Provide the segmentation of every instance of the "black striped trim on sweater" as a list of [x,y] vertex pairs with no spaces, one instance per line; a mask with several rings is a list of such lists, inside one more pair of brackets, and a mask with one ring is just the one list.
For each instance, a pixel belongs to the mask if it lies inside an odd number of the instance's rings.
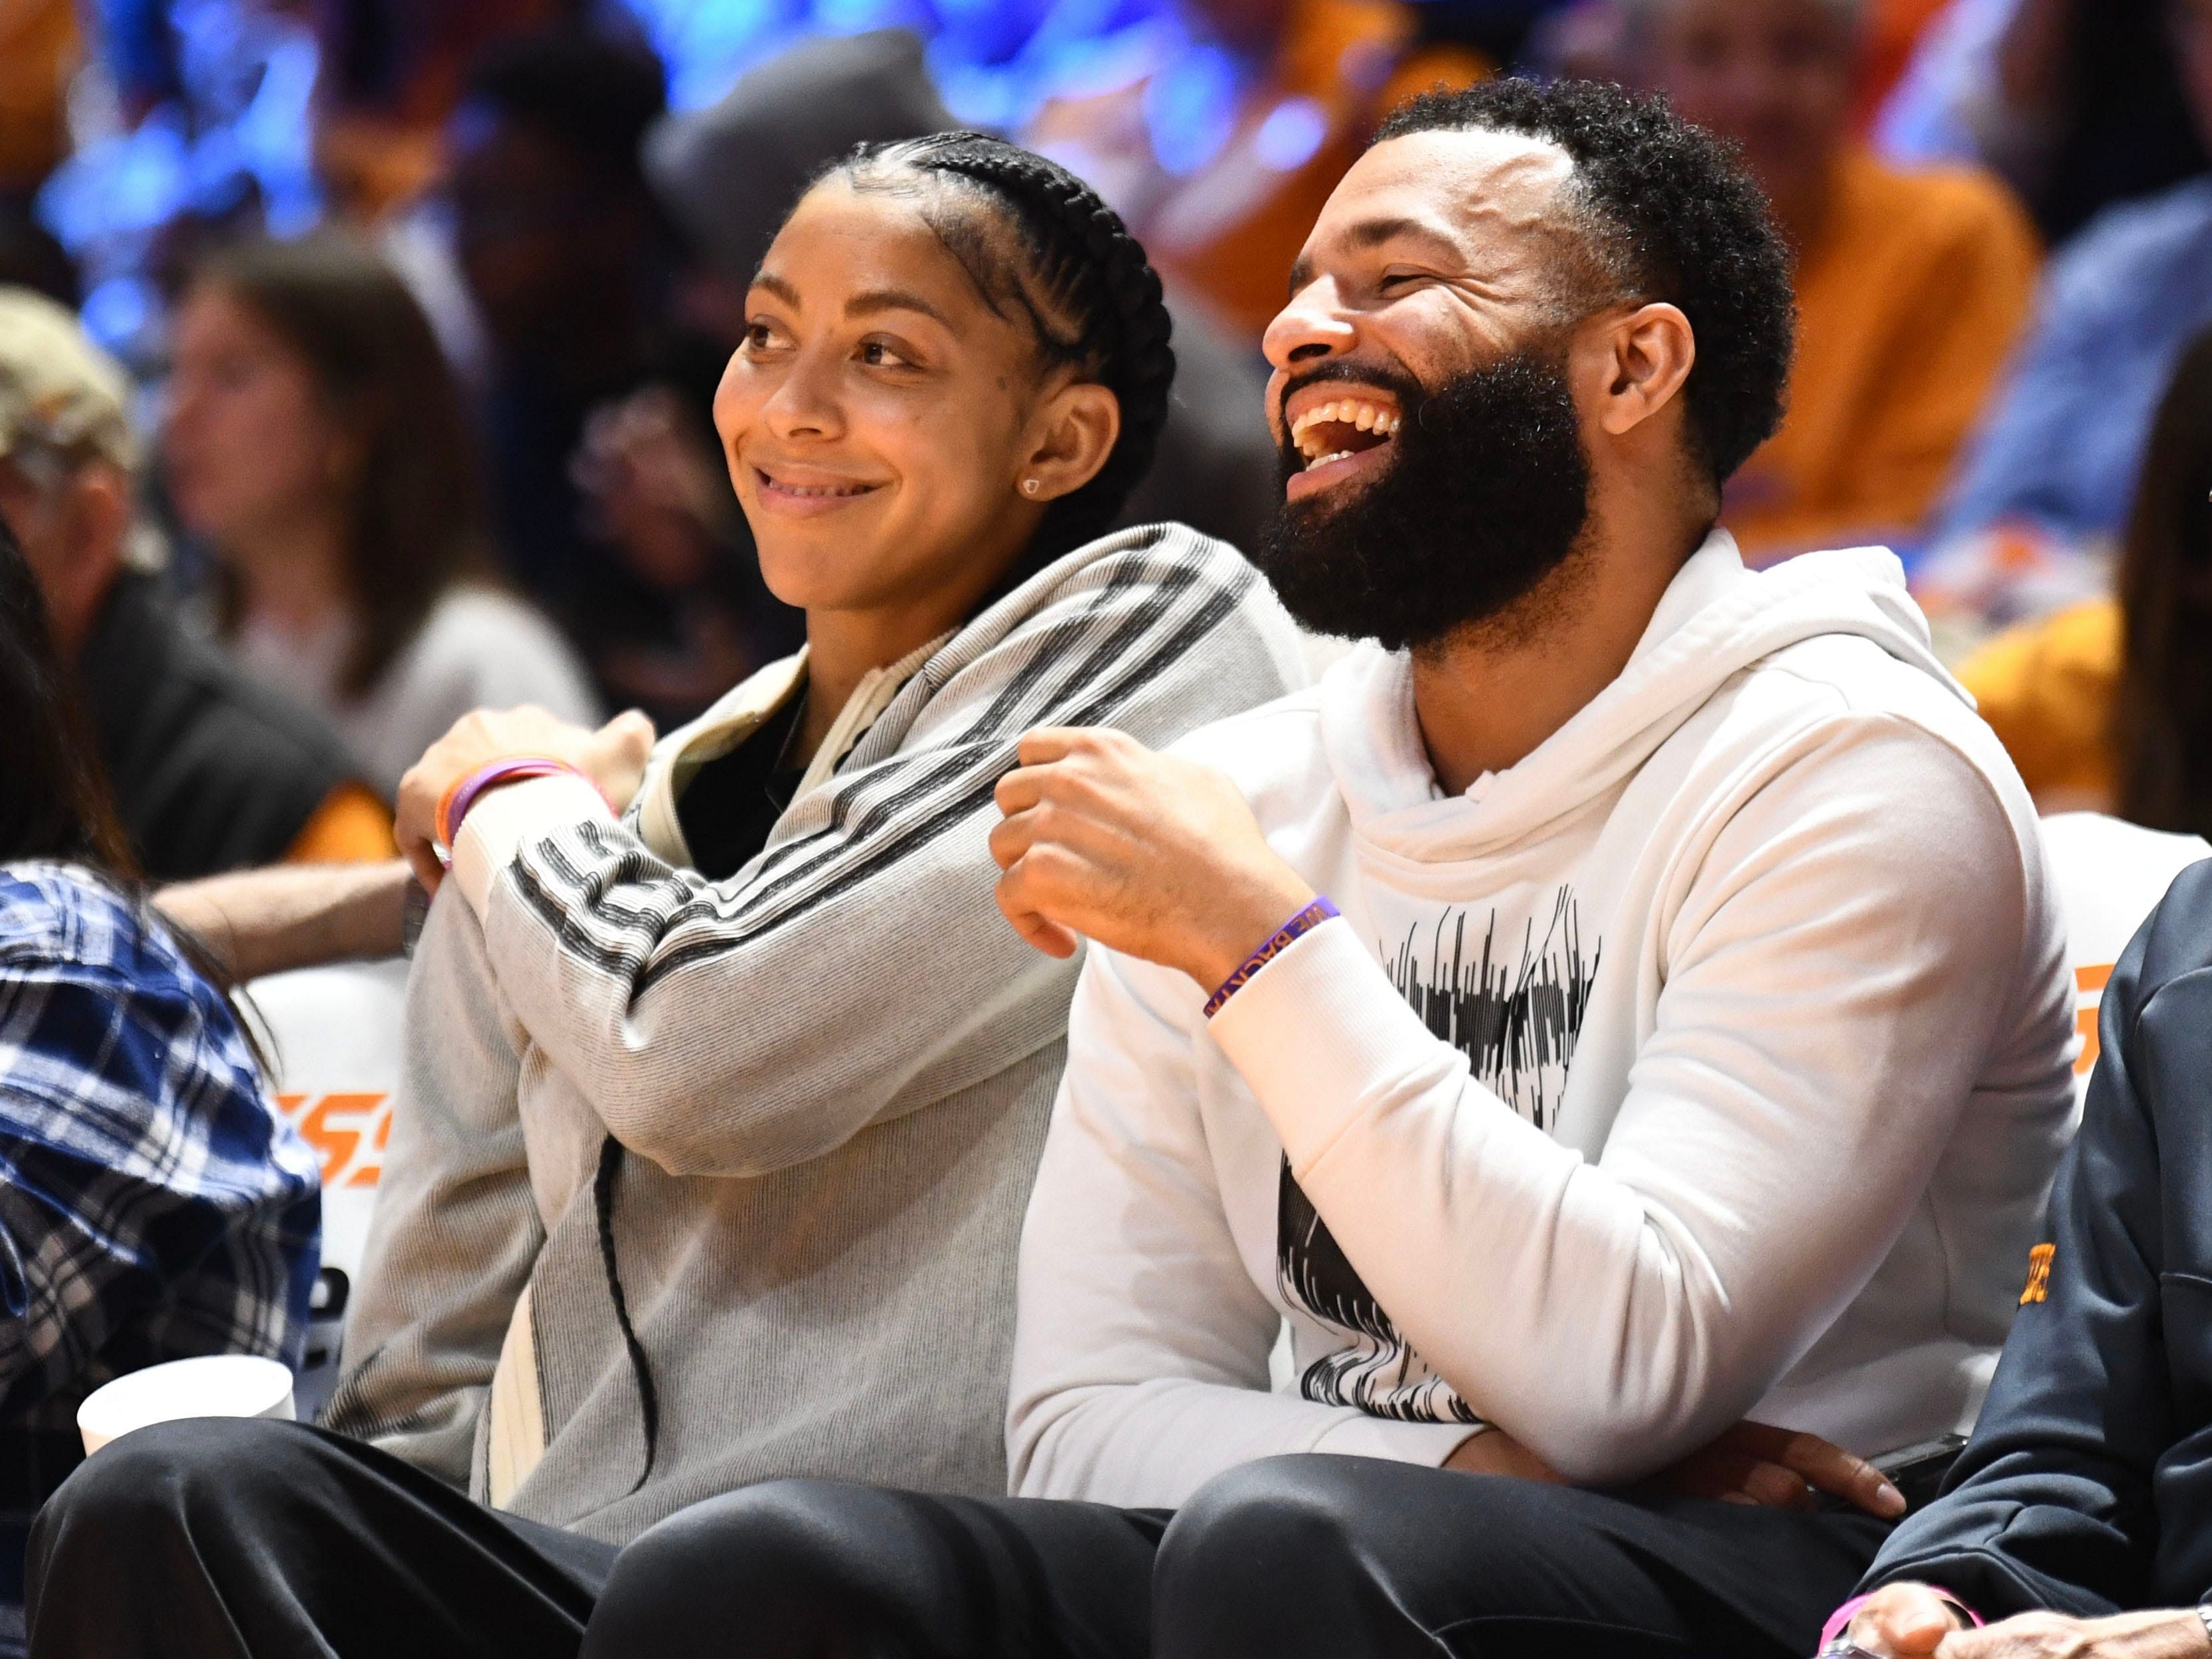
[[[1231,615],[1257,576],[1241,564],[1164,638],[1155,637],[1164,619],[1206,578],[1205,546],[1170,550],[1173,562],[1163,572],[1155,559],[1134,560],[1089,599],[1088,616],[1055,623],[1040,632],[1026,660],[970,727],[945,746],[886,758],[832,803],[830,823],[776,849],[738,890],[698,883],[673,902],[623,903],[611,890],[656,862],[646,850],[603,824],[585,824],[576,831],[583,850],[607,862],[583,870],[555,838],[539,843],[513,866],[520,897],[557,934],[561,949],[602,972],[635,979],[638,994],[672,973],[778,930],[915,852],[984,808],[1014,757],[1018,736],[1039,724],[1091,725],[1107,721]],[[1149,580],[1152,590],[1133,613],[1121,617],[1072,665],[1053,647],[1090,633],[1085,626],[1109,600]],[[686,922],[712,921],[713,933],[655,955],[654,946]],[[921,679],[963,645],[958,635],[916,676]],[[915,807],[933,802],[919,817],[898,823]],[[782,869],[772,867],[777,854],[791,855]]]

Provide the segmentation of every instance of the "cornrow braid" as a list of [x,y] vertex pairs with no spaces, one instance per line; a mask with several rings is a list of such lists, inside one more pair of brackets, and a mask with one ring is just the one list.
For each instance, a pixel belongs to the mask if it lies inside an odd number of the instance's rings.
[[1105,532],[1149,468],[1168,413],[1176,363],[1162,284],[1140,244],[1114,210],[1074,174],[1043,156],[982,133],[956,131],[859,148],[836,169],[859,188],[902,173],[950,178],[988,204],[1021,242],[1029,270],[1010,281],[1004,259],[960,222],[932,217],[933,226],[994,307],[1024,311],[1048,359],[1072,365],[1115,393],[1120,406],[1120,435],[1106,463],[1089,483],[1052,505],[1017,574],[1024,574]]

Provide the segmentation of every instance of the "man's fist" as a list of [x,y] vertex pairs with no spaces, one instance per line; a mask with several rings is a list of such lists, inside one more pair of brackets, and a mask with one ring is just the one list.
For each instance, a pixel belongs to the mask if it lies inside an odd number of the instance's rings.
[[531,706],[508,711],[479,711],[463,717],[401,779],[395,816],[395,838],[425,889],[434,890],[444,872],[434,848],[438,833],[437,811],[447,791],[455,783],[498,760],[526,756],[549,757],[574,766],[594,783],[617,812],[625,809],[639,787],[656,732],[648,717],[633,709],[592,730],[562,721],[541,708]]
[[1020,743],[1020,765],[997,785],[997,803],[1005,817],[989,838],[992,854],[1004,873],[996,893],[1001,909],[1027,940],[1051,955],[1070,956],[1083,935],[1122,952],[1181,969],[1210,990],[1316,895],[1268,846],[1243,798],[1225,775],[1193,761],[1153,752],[1127,735],[1110,730],[1061,728],[1032,732]]

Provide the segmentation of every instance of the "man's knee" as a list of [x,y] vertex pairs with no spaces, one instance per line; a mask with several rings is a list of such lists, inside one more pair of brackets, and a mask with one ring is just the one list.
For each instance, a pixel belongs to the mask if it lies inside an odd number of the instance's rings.
[[[1172,1654],[1211,1649],[1234,1635],[1279,1632],[1296,1651],[1295,1632],[1340,1626],[1387,1628],[1398,1623],[1400,1594],[1374,1566],[1404,1555],[1409,1528],[1433,1526],[1445,1513],[1464,1519],[1452,1542],[1456,1583],[1471,1604],[1480,1604],[1486,1583],[1507,1595],[1528,1565],[1528,1554],[1563,1522],[1558,1506],[1571,1490],[1499,1476],[1461,1474],[1364,1459],[1315,1454],[1267,1459],[1240,1467],[1204,1486],[1178,1514],[1163,1540],[1153,1584],[1158,1651]],[[1448,1481],[1456,1502],[1446,1511],[1413,1499],[1413,1487]],[[1200,1631],[1215,1634],[1195,1646],[1189,1638]]]
[[1154,1577],[1155,1607],[1161,1618],[1170,1618],[1198,1601],[1230,1611],[1271,1606],[1338,1571],[1347,1556],[1357,1554],[1364,1508],[1349,1460],[1319,1455],[1273,1457],[1238,1467],[1204,1485],[1179,1511],[1163,1538]]
[[590,1620],[581,1659],[652,1653],[671,1659],[725,1651],[732,1628],[745,1630],[747,1651],[763,1658],[823,1649],[827,1623],[859,1613],[866,1600],[866,1568],[851,1553],[850,1505],[883,1495],[835,1482],[787,1479],[757,1485],[695,1504],[646,1530],[624,1547]]

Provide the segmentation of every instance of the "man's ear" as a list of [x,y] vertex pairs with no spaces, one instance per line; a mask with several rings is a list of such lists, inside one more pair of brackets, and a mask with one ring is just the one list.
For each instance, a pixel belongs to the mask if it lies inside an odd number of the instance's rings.
[[1602,358],[1598,367],[1602,378],[1594,417],[1599,428],[1615,436],[1626,435],[1680,397],[1695,359],[1695,336],[1685,314],[1671,303],[1650,302],[1624,313],[1607,324],[1596,343]]
[[1025,500],[1044,502],[1071,494],[1091,480],[1104,465],[1120,436],[1121,417],[1118,399],[1110,390],[1095,382],[1078,380],[1060,387],[1046,400],[1032,428],[1039,436],[1014,483]]
[[112,572],[121,564],[136,514],[135,494],[129,476],[112,463],[96,459],[80,466],[70,483],[70,527],[74,560],[82,568],[100,573],[100,586],[104,588]]
[[97,458],[82,464],[63,483],[58,505],[58,568],[40,573],[52,587],[47,597],[57,636],[72,651],[93,623],[122,565],[137,509],[130,476],[112,462]]

